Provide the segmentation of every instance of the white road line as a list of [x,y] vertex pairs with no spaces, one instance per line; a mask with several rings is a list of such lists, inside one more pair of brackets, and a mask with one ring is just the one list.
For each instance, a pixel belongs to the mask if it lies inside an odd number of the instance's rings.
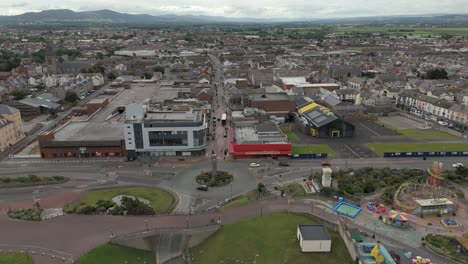
[[378,136],[382,136],[376,132],[368,127],[361,123],[359,124],[364,127],[373,133]]
[[348,146],[345,144],[343,144],[343,145],[356,155],[358,158],[361,158],[359,154],[358,154],[354,151]]

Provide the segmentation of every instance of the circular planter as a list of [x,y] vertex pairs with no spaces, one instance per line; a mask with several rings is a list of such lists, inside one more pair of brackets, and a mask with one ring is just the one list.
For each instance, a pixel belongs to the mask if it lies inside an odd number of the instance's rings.
[[215,187],[227,185],[233,181],[233,176],[227,172],[223,171],[217,171],[215,176],[216,177],[212,178],[212,173],[211,171],[209,172],[204,172],[198,175],[196,178],[197,183],[201,185],[206,185],[210,187]]

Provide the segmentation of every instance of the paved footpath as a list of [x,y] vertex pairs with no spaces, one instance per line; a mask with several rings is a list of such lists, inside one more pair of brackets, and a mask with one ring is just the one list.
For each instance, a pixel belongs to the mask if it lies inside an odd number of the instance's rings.
[[[146,229],[144,221],[148,220],[149,229],[164,228],[179,228],[179,229],[209,226],[212,218],[221,219],[223,224],[232,223],[264,214],[279,211],[301,212],[310,213],[334,222],[338,221],[338,215],[330,213],[317,206],[312,207],[310,200],[306,201],[301,199],[292,200],[282,199],[277,200],[263,201],[243,206],[235,207],[221,211],[192,215],[169,215],[148,217],[99,215],[67,215],[40,222],[32,222],[9,219],[4,213],[0,213],[0,245],[4,248],[10,245],[36,246],[61,252],[65,255],[71,255],[74,260],[91,249],[108,241],[111,235],[122,235],[135,232],[142,232]],[[407,245],[402,241],[388,237],[377,230],[377,236],[383,243],[387,241],[395,245],[400,245],[417,254],[430,258],[436,263],[451,263],[431,253],[421,246],[417,248]],[[361,227],[355,223],[348,223],[352,227],[356,227],[369,233],[373,231]]]

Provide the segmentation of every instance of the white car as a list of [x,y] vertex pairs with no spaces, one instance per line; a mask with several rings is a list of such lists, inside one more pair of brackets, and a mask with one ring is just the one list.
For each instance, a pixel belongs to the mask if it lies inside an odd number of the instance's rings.
[[462,163],[456,163],[452,164],[452,166],[453,168],[464,167],[464,164]]
[[439,121],[437,122],[442,126],[446,126],[449,124],[447,122]]
[[260,167],[260,164],[256,163],[252,163],[251,162],[250,167]]

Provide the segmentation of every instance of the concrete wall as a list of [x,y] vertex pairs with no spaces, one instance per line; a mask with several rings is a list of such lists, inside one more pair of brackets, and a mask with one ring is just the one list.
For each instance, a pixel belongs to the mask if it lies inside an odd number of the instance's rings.
[[302,252],[330,252],[331,250],[331,240],[316,241],[312,241],[302,240],[302,247],[301,245]]

